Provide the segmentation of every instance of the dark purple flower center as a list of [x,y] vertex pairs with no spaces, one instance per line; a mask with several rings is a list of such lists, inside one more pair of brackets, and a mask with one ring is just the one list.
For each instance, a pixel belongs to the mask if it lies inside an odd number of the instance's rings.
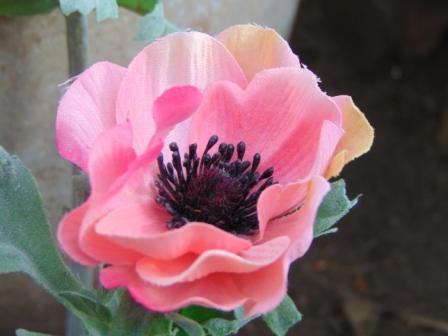
[[177,143],[171,143],[169,147],[172,153],[172,160],[165,165],[162,153],[158,158],[159,175],[155,185],[158,191],[156,201],[165,207],[172,217],[167,224],[170,229],[178,228],[192,221],[206,222],[234,234],[249,235],[254,234],[258,229],[257,209],[256,207],[258,198],[263,190],[275,183],[272,175],[274,171],[272,167],[259,174],[257,170],[261,160],[259,152],[254,155],[252,161],[244,161],[246,146],[244,142],[239,142],[236,147],[236,155],[234,159],[235,146],[231,144],[221,143],[214,155],[208,152],[218,143],[218,137],[214,134],[209,140],[201,158],[197,154],[197,144],[190,144],[188,153],[184,154],[183,161]]

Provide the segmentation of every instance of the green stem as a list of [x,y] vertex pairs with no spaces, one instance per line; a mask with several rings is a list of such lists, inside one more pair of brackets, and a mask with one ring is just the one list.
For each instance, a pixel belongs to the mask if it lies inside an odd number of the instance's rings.
[[[66,16],[66,27],[67,45],[69,69],[69,76],[73,77],[78,75],[88,67],[89,63],[89,49],[87,23],[87,17],[77,12]],[[73,166],[72,195],[72,208],[77,207],[87,198],[89,190],[87,179],[77,167]],[[84,334],[82,323],[73,314],[69,313],[67,321],[66,336],[79,336]],[[85,286],[89,288],[93,287],[93,273],[92,268],[91,270],[74,263],[71,265],[73,270],[79,277]]]

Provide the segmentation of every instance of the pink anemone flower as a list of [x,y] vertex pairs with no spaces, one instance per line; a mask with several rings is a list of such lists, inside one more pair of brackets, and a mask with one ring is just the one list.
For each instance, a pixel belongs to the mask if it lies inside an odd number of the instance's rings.
[[290,264],[307,252],[313,237],[313,225],[318,207],[329,188],[328,178],[337,175],[346,163],[369,149],[373,138],[373,129],[348,96],[330,97],[320,90],[316,76],[304,67],[285,41],[273,30],[251,25],[232,26],[215,37],[197,32],[173,33],[150,44],[135,57],[127,68],[106,62],[96,63],[80,75],[64,94],[58,109],[56,124],[58,150],[63,157],[80,167],[89,177],[91,194],[85,203],[65,215],[58,228],[58,241],[70,257],[84,265],[105,265],[100,272],[100,282],[105,288],[125,287],[136,301],[153,311],[168,312],[193,304],[229,311],[242,306],[247,317],[270,311],[280,303],[287,290],[287,277]]

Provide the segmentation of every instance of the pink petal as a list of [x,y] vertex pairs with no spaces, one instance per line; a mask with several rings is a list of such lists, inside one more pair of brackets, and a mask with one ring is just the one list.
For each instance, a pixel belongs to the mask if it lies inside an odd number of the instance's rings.
[[212,134],[217,134],[222,141],[234,144],[244,140],[247,150],[246,159],[251,160],[252,155],[258,151],[261,155],[261,170],[273,166],[275,170],[274,175],[276,179],[283,183],[306,179],[313,175],[324,172],[343,131],[341,127],[341,112],[331,98],[319,89],[315,75],[306,69],[292,68],[263,70],[256,75],[245,90],[232,83],[223,81],[214,84],[204,94],[204,99],[199,109],[193,116],[190,132],[190,143],[197,142],[201,151]]
[[289,239],[286,237],[280,237],[273,240],[257,246],[253,246],[249,249],[241,252],[238,255],[224,250],[207,250],[198,257],[193,254],[187,254],[178,258],[169,261],[150,258],[145,258],[138,262],[136,266],[136,271],[143,280],[154,285],[163,286],[168,286],[183,282],[193,281],[204,277],[213,273],[250,273],[267,266],[271,264],[284,254],[289,245]]
[[285,185],[276,184],[263,191],[260,196],[257,203],[257,212],[259,223],[259,231],[255,238],[257,242],[263,239],[265,229],[271,220],[291,211],[294,211],[297,207],[303,203],[307,195],[307,183],[297,182]]
[[201,102],[202,96],[201,92],[195,86],[177,86],[164,91],[163,94],[156,99],[153,105],[153,119],[156,128],[144,152],[133,165],[129,175],[143,167],[147,167],[155,158],[159,154],[164,142],[165,138],[172,129],[179,123],[186,119],[193,114]]
[[226,311],[233,310],[243,305],[246,317],[264,313],[276,308],[286,293],[288,265],[283,257],[272,264],[255,272],[239,274],[217,273],[196,280],[163,287],[153,285],[142,280],[137,274],[132,267],[119,267],[113,266],[102,269],[100,275],[100,281],[103,286],[109,289],[119,287],[127,287],[135,300],[152,311],[165,312],[173,311],[191,305],[199,305]]
[[200,305],[228,311],[235,309],[242,305],[247,300],[241,294],[230,274],[214,274],[196,281],[178,284],[172,286],[164,287],[155,286],[144,282],[140,279],[131,268],[117,267],[107,267],[101,271],[100,280],[103,285],[107,288],[112,288],[120,286],[127,286],[133,298],[138,302],[150,310],[161,312],[169,312],[190,305]]
[[202,98],[202,94],[195,86],[176,86],[165,91],[155,100],[153,108],[153,117],[157,130],[163,134],[165,134],[169,132],[173,126],[189,117],[196,110],[200,103]]
[[287,288],[287,277],[289,268],[289,264],[283,257],[269,266],[261,269],[255,272],[246,274],[239,274],[234,276],[236,286],[240,291],[242,295],[248,299],[244,305],[244,316],[249,317],[254,316],[268,312],[274,309],[279,305],[286,294]]
[[142,257],[139,253],[122,247],[110,241],[106,238],[96,233],[94,229],[94,223],[84,223],[80,230],[79,241],[80,248],[91,257],[104,263],[118,265],[133,265]]
[[135,153],[132,147],[132,132],[129,124],[123,124],[110,129],[99,136],[90,154],[88,165],[90,183],[93,197],[97,197],[106,193],[117,180],[128,170],[129,166],[135,159]]
[[[142,256],[140,253],[123,247],[113,242],[96,232],[95,228],[99,220],[110,212],[111,209],[123,203],[123,197],[116,200],[107,198],[98,200],[91,198],[89,200],[92,204],[90,209],[85,215],[79,231],[79,245],[82,250],[91,257],[104,263],[118,265],[134,265]],[[127,217],[125,224],[129,221],[130,217]]]
[[78,241],[80,228],[85,214],[89,206],[89,203],[84,203],[82,206],[75,209],[66,214],[65,214],[58,227],[57,236],[59,242],[63,249],[69,256],[80,264],[92,266],[98,262],[83,252],[80,247]]
[[292,51],[288,44],[275,30],[254,25],[235,25],[225,30],[216,36],[228,49],[236,59],[245,73],[248,80],[251,80],[255,74],[265,69],[283,67],[300,67],[300,63],[298,58]]
[[[286,236],[290,238],[291,242],[290,249],[287,255],[287,259],[291,262],[304,255],[310,246],[313,238],[313,228],[318,208],[321,203],[323,198],[330,189],[329,183],[322,177],[316,175],[308,184],[308,188],[307,195],[300,209],[289,215],[276,219],[271,220],[266,227],[262,241],[269,241],[277,237],[281,237]],[[289,188],[294,187],[292,184]]]
[[[152,192],[148,189],[152,188],[153,166],[154,161],[159,154],[163,145],[164,139],[169,132],[176,124],[189,116],[195,111],[201,100],[202,94],[194,87],[188,86],[170,88],[154,101],[153,114],[157,128],[145,151],[137,158],[132,147],[132,131],[128,124],[121,125],[107,135],[95,146],[96,152],[92,154],[90,174],[94,193],[97,189],[103,192],[108,191],[113,202],[106,200],[106,207],[111,208],[110,203],[133,203],[133,200],[144,202]],[[110,187],[113,182],[113,188]]]
[[95,64],[82,73],[67,90],[61,100],[57,111],[56,126],[57,146],[60,153],[63,157],[79,166],[86,172],[89,153],[98,135],[116,124],[116,115],[115,108],[116,100],[119,88],[126,69],[117,65],[106,62],[101,62]]
[[104,268],[100,270],[99,279],[103,287],[107,289],[113,289],[113,288],[126,286],[133,282],[139,281],[139,280],[132,266],[110,266]]
[[237,62],[225,47],[218,41],[208,35],[196,32],[181,32],[171,34],[152,43],[136,56],[129,66],[120,88],[117,104],[118,120],[123,122],[129,119],[133,127],[135,137],[134,146],[138,153],[144,151],[150,139],[157,127],[151,113],[153,104],[156,98],[169,88],[175,86],[192,85],[201,90],[211,83],[220,80],[229,80],[243,87],[247,84],[245,77]]
[[235,253],[248,249],[252,245],[249,241],[228,233],[208,224],[192,222],[178,229],[168,230],[165,224],[170,217],[166,210],[156,205],[135,204],[117,209],[100,220],[96,226],[96,233],[125,248],[137,251],[149,257],[167,260],[173,259],[188,253],[194,253],[199,254],[211,249],[220,249]]

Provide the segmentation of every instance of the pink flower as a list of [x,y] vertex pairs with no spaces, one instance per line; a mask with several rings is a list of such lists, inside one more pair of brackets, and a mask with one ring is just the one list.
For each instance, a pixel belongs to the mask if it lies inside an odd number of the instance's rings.
[[301,65],[284,40],[273,30],[250,25],[232,26],[215,37],[196,32],[184,32],[171,34],[149,45],[134,58],[128,68],[105,62],[97,63],[80,75],[67,91],[60,102],[56,121],[58,149],[62,156],[82,168],[90,178],[91,195],[83,205],[65,215],[59,227],[58,238],[64,250],[79,263],[87,265],[107,264],[100,273],[101,284],[107,288],[125,286],[137,302],[154,311],[170,311],[193,304],[228,310],[243,306],[248,316],[266,312],[276,307],[286,293],[288,269],[291,263],[307,251],[312,241],[313,224],[319,204],[329,188],[326,178],[337,175],[346,163],[369,149],[374,133],[363,115],[347,96],[329,97],[320,90],[316,76]]

